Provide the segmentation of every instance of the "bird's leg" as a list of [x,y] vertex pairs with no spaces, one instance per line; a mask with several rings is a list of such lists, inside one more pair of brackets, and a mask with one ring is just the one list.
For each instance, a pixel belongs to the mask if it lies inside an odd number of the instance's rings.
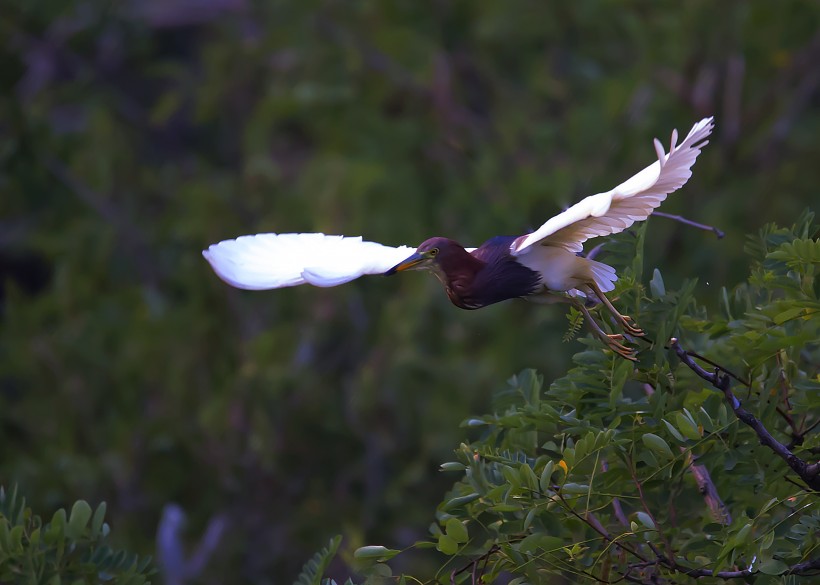
[[626,346],[620,343],[625,337],[619,334],[607,334],[595,320],[582,301],[578,301],[573,304],[581,311],[594,334],[600,338],[609,348],[622,357],[631,361],[637,361],[633,349]]
[[641,337],[645,336],[645,332],[640,328],[632,324],[632,318],[627,315],[621,315],[601,290],[597,283],[593,281],[588,284],[610,312],[624,331],[628,334],[637,337]]

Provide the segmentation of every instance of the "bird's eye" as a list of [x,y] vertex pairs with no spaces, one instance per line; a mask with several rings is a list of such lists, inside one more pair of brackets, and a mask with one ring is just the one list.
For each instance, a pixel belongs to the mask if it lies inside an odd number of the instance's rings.
[[439,249],[437,248],[432,248],[429,252],[430,256],[432,257],[436,256],[439,252]]

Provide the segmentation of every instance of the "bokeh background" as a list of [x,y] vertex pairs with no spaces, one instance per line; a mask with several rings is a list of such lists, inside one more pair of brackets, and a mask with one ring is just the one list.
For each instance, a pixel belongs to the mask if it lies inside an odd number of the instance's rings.
[[[453,308],[433,277],[421,274],[365,279],[331,290],[304,288],[252,293],[233,290],[215,278],[199,253],[208,244],[245,233],[307,231],[361,235],[393,246],[444,234],[472,246],[495,234],[521,234],[583,196],[609,189],[654,160],[651,140],[715,114],[717,129],[685,189],[668,200],[662,209],[725,230],[725,239],[656,217],[648,228],[648,267],[661,266],[668,288],[698,275],[698,299],[707,305],[745,276],[744,237],[768,222],[791,224],[805,207],[817,206],[820,180],[820,7],[808,1],[480,1],[26,0],[3,0],[0,11],[0,484],[19,483],[32,505],[45,513],[79,498],[107,502],[115,542],[141,553],[166,555],[155,538],[164,508],[175,502],[187,513],[182,542],[193,547],[213,518],[225,519],[225,530],[196,583],[288,583],[306,559],[334,534],[344,534],[346,550],[374,542],[400,548],[423,536],[451,479],[436,471],[468,432],[458,424],[472,414],[487,412],[491,392],[523,367],[536,367],[550,379],[564,372],[578,343],[561,341],[567,323],[563,309],[510,301],[474,313]],[[348,574],[343,555],[331,571],[339,580]]]

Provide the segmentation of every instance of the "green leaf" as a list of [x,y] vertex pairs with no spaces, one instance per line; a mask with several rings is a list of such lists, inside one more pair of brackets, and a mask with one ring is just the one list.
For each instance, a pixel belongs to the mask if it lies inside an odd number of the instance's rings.
[[539,485],[541,493],[546,493],[550,490],[551,486],[551,476],[553,472],[555,464],[553,460],[549,460],[542,471],[539,480]]
[[736,547],[744,543],[748,538],[751,532],[752,527],[752,523],[746,523],[731,539],[735,544]]
[[634,368],[631,362],[627,360],[618,360],[612,376],[609,395],[609,406],[614,409],[621,398],[624,386],[633,373]]
[[293,585],[320,585],[322,577],[328,566],[335,556],[342,539],[341,535],[337,535],[330,540],[327,546],[315,554],[305,563],[300,574]]
[[386,560],[392,558],[400,552],[399,550],[391,549],[378,545],[371,545],[358,548],[354,553],[354,558],[359,559],[371,559]]
[[83,500],[78,500],[73,506],[66,527],[66,536],[71,539],[76,539],[81,537],[88,523],[92,516],[92,510],[89,504]]
[[480,498],[480,494],[476,493],[456,497],[449,500],[442,505],[442,511],[449,511],[466,505]]
[[96,539],[100,536],[107,507],[106,502],[101,502],[95,511],[91,523],[91,538]]
[[652,297],[656,299],[660,299],[666,295],[666,291],[663,279],[659,270],[656,267],[653,272],[653,276],[650,282],[650,290]]
[[533,470],[527,463],[521,465],[519,469],[519,473],[522,483],[528,488],[534,490],[539,490],[539,478],[535,474]]
[[692,440],[699,440],[701,437],[700,431],[696,422],[692,418],[688,411],[684,408],[684,412],[678,412],[674,413],[676,426],[685,437]]
[[654,530],[656,527],[650,515],[641,511],[637,511],[636,515],[641,524],[647,528]]
[[566,494],[572,495],[577,494],[587,494],[589,491],[589,485],[584,484],[572,483],[565,483],[561,488],[561,493]]
[[456,518],[450,518],[446,521],[445,528],[446,535],[453,539],[456,543],[465,543],[468,539],[468,531],[465,525],[461,521]]
[[786,572],[790,568],[785,562],[775,559],[770,559],[760,563],[757,568],[762,573],[769,575],[780,575]]
[[681,442],[685,442],[686,440],[684,436],[670,423],[663,418],[662,421],[666,427],[669,433],[677,440]]
[[437,549],[441,552],[448,555],[455,555],[457,552],[459,547],[457,542],[451,537],[446,534],[440,534],[438,538]]
[[646,433],[642,435],[642,440],[645,445],[656,453],[668,459],[675,458],[667,442],[659,436],[651,433]]
[[560,550],[564,545],[563,539],[542,533],[536,533],[526,537],[519,543],[519,550],[523,553],[537,553],[540,551],[550,552]]
[[24,533],[24,527],[21,525],[17,525],[12,528],[9,534],[9,538],[10,552],[18,552],[18,553],[22,551],[22,541]]
[[775,324],[779,325],[785,322],[793,319],[804,313],[805,309],[802,307],[793,307],[782,312],[774,316],[773,320]]
[[50,538],[54,539],[55,542],[63,539],[65,534],[66,520],[66,513],[64,508],[59,508],[54,514],[50,523],[48,532]]
[[770,509],[775,505],[779,503],[779,499],[775,497],[767,501],[761,508],[758,514],[759,516],[762,515]]

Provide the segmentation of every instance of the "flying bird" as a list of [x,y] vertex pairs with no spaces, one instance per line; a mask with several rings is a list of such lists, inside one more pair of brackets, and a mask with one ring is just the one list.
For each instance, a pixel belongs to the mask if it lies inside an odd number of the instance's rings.
[[388,275],[409,270],[430,270],[438,277],[453,304],[464,309],[478,309],[507,299],[520,298],[545,303],[568,302],[580,310],[594,334],[616,353],[627,359],[635,360],[634,350],[623,343],[624,334],[607,334],[588,311],[587,304],[598,300],[611,314],[616,324],[629,336],[640,337],[645,334],[629,317],[618,312],[605,293],[612,291],[617,277],[614,267],[582,256],[583,243],[590,238],[615,234],[648,217],[668,195],[683,186],[692,175],[691,169],[714,126],[712,117],[698,121],[679,145],[677,131],[673,130],[668,154],[656,138],[654,144],[658,160],[612,190],[589,196],[547,221],[532,233],[516,236],[495,236],[476,248],[466,248],[454,240],[444,237],[431,237],[416,248],[406,246],[392,247],[354,237],[308,233],[265,233],[243,236],[211,245],[203,254],[221,280],[235,287],[250,290],[274,289],[308,283],[320,287],[337,286],[365,275],[378,274]]

